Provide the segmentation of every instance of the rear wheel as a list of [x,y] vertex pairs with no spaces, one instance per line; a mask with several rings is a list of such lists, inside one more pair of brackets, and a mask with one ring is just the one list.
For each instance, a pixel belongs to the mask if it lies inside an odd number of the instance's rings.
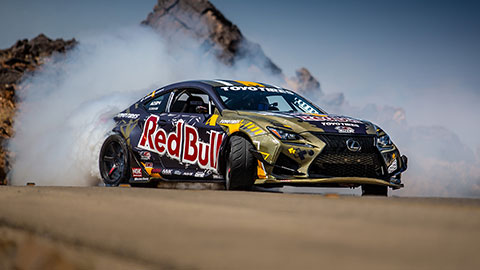
[[388,188],[387,186],[377,185],[363,185],[362,188],[362,196],[382,196],[387,197],[388,195]]
[[252,144],[245,138],[238,136],[231,136],[229,144],[229,152],[227,158],[225,175],[226,181],[226,190],[249,190],[253,186],[255,179],[256,160],[250,151],[254,149]]
[[129,168],[129,154],[127,145],[125,141],[121,136],[117,134],[113,134],[108,137],[103,144],[100,152],[99,163],[101,177],[104,182],[106,186],[117,186],[121,183],[127,183],[130,177]]

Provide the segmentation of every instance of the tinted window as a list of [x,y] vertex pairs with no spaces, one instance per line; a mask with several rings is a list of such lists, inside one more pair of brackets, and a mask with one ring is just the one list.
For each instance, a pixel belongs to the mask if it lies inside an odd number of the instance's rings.
[[187,89],[185,90],[181,90],[176,93],[173,99],[173,102],[170,108],[170,112],[187,113],[198,113],[197,111],[198,107],[203,107],[209,111],[209,102],[210,100],[208,95],[204,93],[199,90],[193,89]]
[[269,111],[288,112],[315,113],[326,113],[300,96],[289,90],[284,89],[261,87],[246,87],[230,86],[228,87],[216,87],[215,89],[227,108],[233,110]]
[[165,112],[169,96],[170,96],[170,92],[156,97],[145,104],[145,107],[147,111],[154,113],[161,113]]

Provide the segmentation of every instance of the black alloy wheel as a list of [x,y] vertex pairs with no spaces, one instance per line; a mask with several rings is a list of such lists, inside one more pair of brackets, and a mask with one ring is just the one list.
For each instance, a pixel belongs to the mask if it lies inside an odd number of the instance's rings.
[[121,183],[127,183],[130,177],[129,170],[129,165],[128,150],[127,145],[125,141],[121,136],[117,134],[113,134],[106,139],[102,147],[100,152],[99,163],[101,176],[106,186],[117,186]]

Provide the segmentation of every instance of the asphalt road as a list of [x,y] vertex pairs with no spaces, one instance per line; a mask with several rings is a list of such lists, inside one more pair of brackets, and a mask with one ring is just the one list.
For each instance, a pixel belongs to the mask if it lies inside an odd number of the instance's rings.
[[353,269],[480,269],[480,199],[370,198],[347,196],[331,196],[307,194],[287,194],[252,192],[232,192],[213,190],[181,190],[89,187],[85,188],[49,187],[20,187],[0,186],[0,260],[5,268],[26,268],[46,263],[32,255],[48,251],[42,259],[53,257],[48,268],[69,269],[134,269]]

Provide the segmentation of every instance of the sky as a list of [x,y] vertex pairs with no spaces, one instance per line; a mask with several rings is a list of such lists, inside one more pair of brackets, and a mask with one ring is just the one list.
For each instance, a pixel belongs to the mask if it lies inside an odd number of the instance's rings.
[[[306,66],[321,83],[323,91],[327,93],[343,92],[350,103],[357,105],[372,103],[401,107],[406,110],[409,123],[415,125],[426,124],[439,125],[448,122],[460,126],[460,133],[466,143],[479,145],[470,130],[479,131],[477,114],[480,110],[476,108],[480,101],[480,75],[480,2],[476,1],[409,0],[395,1],[390,0],[372,1],[340,0],[336,1],[232,0],[211,0],[213,4],[241,29],[242,33],[249,39],[260,44],[268,56],[291,77],[298,67]],[[17,39],[32,38],[41,32],[52,38],[81,38],[93,32],[138,24],[154,8],[155,0],[76,1],[64,0],[0,0],[0,48],[10,47]]]

